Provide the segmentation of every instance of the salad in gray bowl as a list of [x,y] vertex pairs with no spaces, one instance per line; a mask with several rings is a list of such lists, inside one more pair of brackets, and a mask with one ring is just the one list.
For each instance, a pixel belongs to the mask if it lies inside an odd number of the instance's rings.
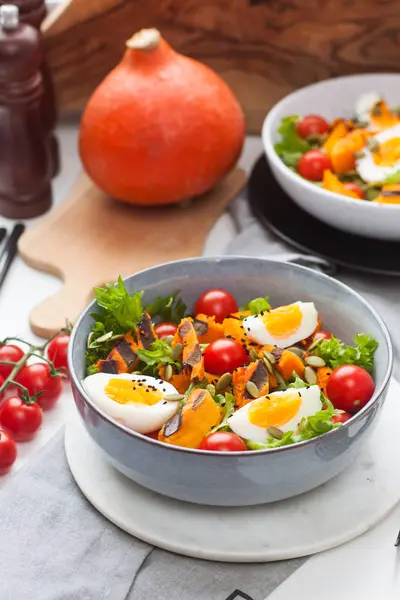
[[297,265],[244,257],[196,258],[164,264],[95,290],[95,299],[83,313],[74,328],[69,349],[69,364],[75,401],[88,433],[113,466],[140,485],[170,497],[201,504],[237,506],[271,502],[301,494],[331,479],[354,460],[369,436],[386,395],[393,362],[390,336],[380,317],[362,297],[334,279]]

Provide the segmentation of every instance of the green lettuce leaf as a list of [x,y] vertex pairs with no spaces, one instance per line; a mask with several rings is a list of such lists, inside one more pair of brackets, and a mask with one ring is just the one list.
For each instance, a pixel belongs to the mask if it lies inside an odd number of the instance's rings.
[[136,292],[131,296],[125,287],[120,275],[115,285],[108,284],[103,287],[98,287],[94,288],[95,298],[99,306],[103,309],[103,313],[93,313],[92,316],[95,321],[103,324],[107,333],[111,331],[115,334],[126,333],[127,331],[136,327],[140,319],[143,312],[142,298],[143,292]]
[[145,310],[150,314],[153,319],[158,318],[162,321],[175,322],[177,325],[185,315],[187,307],[179,296],[179,292],[177,291],[170,295],[163,297],[159,296],[151,303],[146,306]]
[[260,297],[252,300],[247,304],[240,307],[240,311],[250,311],[252,315],[256,315],[261,313],[261,312],[270,310],[271,306],[269,303],[269,297],[267,296],[264,298]]
[[274,148],[277,154],[288,167],[296,168],[299,160],[304,153],[311,149],[311,145],[297,134],[296,125],[297,117],[287,117],[282,120],[278,132],[281,136],[281,140],[275,144]]
[[359,366],[372,373],[374,364],[374,355],[379,343],[371,335],[360,333],[354,337],[354,346],[347,345],[337,338],[333,336],[328,340],[324,340],[313,349],[313,354],[321,357],[333,369],[339,366],[347,364],[354,364]]
[[294,370],[293,374],[295,375],[294,380],[294,381],[289,384],[288,387],[289,388],[299,389],[307,387],[310,387],[310,385],[299,377],[297,373]]
[[221,423],[211,429],[209,433],[213,433],[217,431],[224,430],[229,430],[228,419],[233,414],[235,407],[235,401],[234,397],[231,393],[227,392],[224,394],[218,394],[215,396],[215,400],[218,405],[223,408],[222,418]]
[[180,362],[171,358],[172,347],[168,343],[161,339],[156,339],[148,350],[140,349],[137,352],[139,358],[145,365],[143,371],[157,375],[158,375],[158,365],[165,365],[169,364],[175,366],[178,371],[183,367]]
[[293,436],[293,432],[286,432],[281,439],[269,438],[267,442],[265,443],[256,442],[249,440],[245,442],[249,450],[262,450],[281,447],[295,443]]

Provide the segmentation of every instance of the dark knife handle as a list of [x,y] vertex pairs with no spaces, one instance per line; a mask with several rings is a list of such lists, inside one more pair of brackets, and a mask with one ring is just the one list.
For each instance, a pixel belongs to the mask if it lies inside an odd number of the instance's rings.
[[25,230],[25,225],[21,223],[17,223],[14,227],[10,235],[6,241],[4,248],[0,256],[0,288],[1,288],[10,267],[17,253],[18,247],[18,240]]

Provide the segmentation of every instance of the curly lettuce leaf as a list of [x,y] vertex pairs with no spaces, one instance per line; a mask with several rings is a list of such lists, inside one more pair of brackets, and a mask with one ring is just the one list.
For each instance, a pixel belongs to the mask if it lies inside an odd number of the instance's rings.
[[111,331],[115,334],[125,333],[137,326],[143,312],[142,296],[144,292],[135,292],[132,296],[127,290],[120,275],[115,285],[108,284],[103,287],[94,287],[95,297],[98,305],[103,309],[103,313],[93,313],[92,316],[95,321],[103,324],[107,333]]
[[288,445],[295,443],[293,436],[293,432],[290,431],[285,433],[282,438],[283,439],[269,438],[266,443],[255,442],[250,440],[246,441],[246,445],[249,450],[262,450],[276,448]]
[[304,153],[311,149],[312,146],[305,140],[298,135],[296,128],[296,122],[298,117],[292,117],[283,118],[277,132],[281,135],[281,140],[274,145],[275,150],[278,155],[287,166],[292,168],[296,168],[299,160]]
[[157,375],[158,375],[158,369],[159,365],[165,365],[169,364],[175,366],[178,371],[182,368],[181,363],[171,357],[172,348],[168,343],[161,339],[156,339],[148,350],[140,349],[137,352],[140,361],[144,363],[143,371]]
[[372,373],[374,365],[374,355],[378,345],[377,340],[368,334],[358,333],[354,339],[354,346],[350,346],[333,336],[328,340],[324,340],[313,349],[313,354],[319,356],[333,369],[339,366],[347,364],[354,364],[359,366]]
[[225,430],[229,430],[228,419],[234,413],[235,407],[235,400],[233,394],[227,392],[224,394],[218,394],[215,396],[215,400],[219,407],[223,408],[222,419],[220,423],[212,428],[209,433],[213,433],[217,431]]

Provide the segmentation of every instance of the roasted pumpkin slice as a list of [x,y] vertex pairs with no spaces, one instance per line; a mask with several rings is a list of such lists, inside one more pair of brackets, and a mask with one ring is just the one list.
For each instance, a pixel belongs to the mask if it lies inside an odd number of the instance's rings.
[[100,372],[115,374],[133,372],[139,361],[137,354],[138,347],[132,336],[132,334],[129,330],[124,336],[114,347],[105,360],[101,360],[96,364]]
[[257,360],[245,366],[237,368],[233,373],[233,389],[236,408],[238,409],[255,399],[255,396],[249,393],[247,389],[247,383],[251,382],[256,386],[259,391],[259,397],[268,394],[269,390],[269,373],[267,368],[262,360]]
[[143,348],[147,351],[156,339],[156,335],[155,333],[150,315],[146,311],[142,315],[140,320],[136,329],[136,334],[139,348]]
[[222,324],[216,322],[214,316],[210,316],[203,314],[197,314],[194,320],[193,324],[199,343],[204,344],[211,343],[211,342],[224,337],[224,330]]
[[183,366],[190,369],[191,373],[191,380],[196,383],[200,382],[205,377],[204,360],[199,344],[192,320],[188,318],[183,318],[178,328],[179,337],[183,346]]
[[158,435],[158,439],[163,442],[179,446],[190,448],[198,448],[202,440],[212,427],[219,424],[221,419],[221,412],[214,400],[207,390],[201,389],[193,390],[183,408],[178,412],[163,426]]

